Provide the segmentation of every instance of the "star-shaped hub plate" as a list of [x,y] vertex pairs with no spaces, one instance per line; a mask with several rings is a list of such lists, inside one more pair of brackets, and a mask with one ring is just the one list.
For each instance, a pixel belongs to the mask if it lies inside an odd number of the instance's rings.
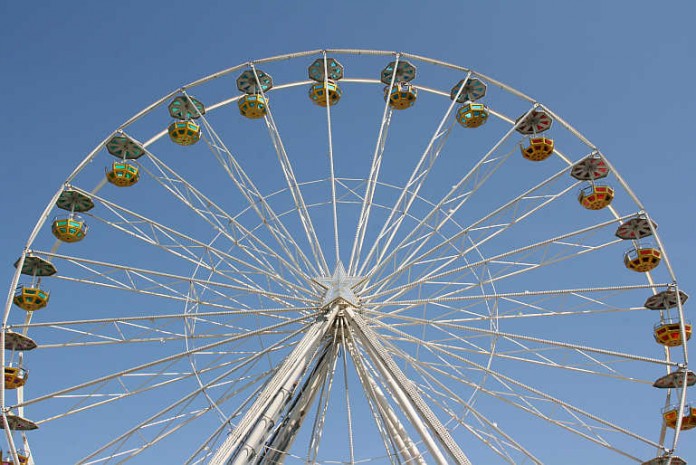
[[353,290],[354,286],[361,281],[361,277],[348,276],[344,268],[343,264],[339,261],[332,276],[316,278],[316,281],[321,285],[327,288],[321,302],[321,308],[325,308],[337,301],[341,301],[355,307],[359,307],[359,300]]

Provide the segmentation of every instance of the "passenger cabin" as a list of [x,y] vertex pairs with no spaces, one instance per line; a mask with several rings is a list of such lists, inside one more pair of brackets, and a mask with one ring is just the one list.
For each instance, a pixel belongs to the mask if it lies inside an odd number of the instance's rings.
[[314,103],[322,107],[326,107],[328,101],[328,105],[333,106],[339,102],[342,95],[342,91],[336,82],[329,79],[326,83],[323,82],[312,84],[309,90],[309,97]]
[[553,154],[554,148],[554,143],[553,139],[542,137],[530,138],[526,145],[521,145],[521,151],[524,158],[531,161],[543,161]]
[[240,114],[249,119],[259,119],[264,117],[267,113],[268,103],[268,98],[260,94],[249,94],[247,95],[243,95],[237,102]]
[[106,144],[107,151],[112,155],[120,159],[125,160],[137,159],[145,154],[145,150],[141,145],[125,134],[117,135],[111,138]]
[[111,169],[106,171],[106,179],[112,184],[118,187],[128,187],[137,183],[139,179],[139,168],[134,164],[123,162],[118,162],[114,161],[112,165]]
[[185,120],[196,119],[205,114],[205,106],[198,100],[194,97],[187,95],[181,95],[174,98],[168,106],[169,113],[172,118],[180,120]]
[[553,121],[549,114],[542,109],[537,108],[527,112],[517,119],[515,125],[518,132],[525,135],[531,135],[535,136],[551,128]]
[[661,260],[661,253],[659,249],[648,247],[638,247],[632,249],[625,253],[624,258],[624,265],[630,270],[638,272],[648,272],[656,268],[659,264]]
[[[6,416],[7,422],[11,431],[27,431],[34,430],[38,429],[38,425],[32,421],[26,418],[8,413]],[[0,422],[0,429],[5,429],[4,422]]]
[[170,124],[168,128],[168,133],[172,141],[179,145],[186,146],[192,145],[200,140],[201,132],[200,126],[192,120],[185,120],[183,121],[175,121]]
[[[654,328],[654,337],[657,342],[668,347],[674,347],[683,345],[683,340],[679,322],[669,320],[665,322],[658,323]],[[686,341],[690,339],[692,332],[692,325],[688,322],[684,324],[685,329]]]
[[600,210],[610,205],[614,197],[614,191],[612,187],[605,185],[601,185],[591,184],[582,189],[579,193],[578,198],[579,203],[585,208],[589,210]]
[[72,243],[82,241],[87,233],[88,228],[84,220],[80,217],[75,215],[64,217],[56,217],[52,224],[52,232],[54,236],[62,242]]
[[28,370],[22,367],[14,366],[10,365],[4,367],[4,383],[5,389],[9,390],[16,389],[20,387],[24,386],[28,378]]
[[8,329],[5,333],[5,349],[13,351],[27,351],[35,349],[37,345],[34,340],[27,336],[20,333],[17,333]]
[[388,85],[384,90],[385,94],[385,100],[388,99],[390,107],[396,110],[403,110],[409,108],[415,104],[417,97],[417,90],[409,83],[399,82],[401,83],[395,83],[390,93]]
[[16,291],[13,299],[13,303],[23,310],[30,311],[36,311],[46,307],[48,304],[50,293],[41,289],[37,285],[31,286],[25,286],[21,285]]
[[467,128],[477,128],[483,125],[487,121],[489,114],[487,107],[484,104],[469,102],[459,108],[456,118],[461,125]]
[[308,68],[308,75],[311,80],[316,82],[310,86],[309,93],[309,98],[316,104],[322,107],[332,106],[338,103],[342,95],[342,91],[337,82],[344,77],[344,68],[336,59],[329,57],[316,59]]
[[[692,407],[686,404],[682,421],[680,430],[688,430],[696,427],[696,407]],[[673,406],[668,408],[663,411],[663,418],[666,426],[675,430],[679,417],[678,408]]]
[[[15,465],[12,457],[10,453],[3,453],[0,450],[0,455],[2,455],[2,459],[0,461],[0,465]],[[24,465],[29,463],[29,454],[23,451],[17,451],[17,458],[20,465]]]
[[615,233],[616,237],[626,240],[638,240],[643,238],[653,236],[653,231],[657,229],[657,224],[647,218],[643,215],[639,215],[626,221],[618,227]]

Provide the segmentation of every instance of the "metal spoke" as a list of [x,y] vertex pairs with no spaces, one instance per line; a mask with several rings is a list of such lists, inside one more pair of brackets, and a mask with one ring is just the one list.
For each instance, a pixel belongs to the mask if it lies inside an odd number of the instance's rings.
[[513,292],[492,294],[470,295],[462,295],[446,297],[438,297],[409,300],[393,300],[381,302],[370,302],[370,307],[393,306],[397,306],[401,305],[410,306],[421,305],[427,303],[436,303],[459,302],[498,299],[512,299],[520,297],[538,297],[562,295],[578,295],[605,292],[641,290],[652,290],[668,287],[669,283],[654,283],[649,284],[618,286],[612,286],[585,288],[538,290],[526,290],[523,292]]
[[[411,358],[406,356],[405,360],[418,371],[420,375],[437,383],[440,390],[443,383],[436,379],[434,375],[438,374],[459,383],[472,387],[489,396],[502,402],[571,432],[587,440],[616,451],[632,459],[637,460],[634,456],[629,455],[614,447],[602,439],[577,429],[563,421],[557,420],[547,415],[533,405],[533,398],[527,398],[512,390],[509,385],[505,385],[508,392],[494,391],[481,385],[477,385],[466,380],[465,374],[448,364],[448,370],[435,366],[422,367],[420,363]],[[490,444],[469,426],[465,425],[468,431],[494,450],[500,456],[500,451],[492,448]],[[537,464],[538,460],[534,457],[520,445],[515,448]],[[486,416],[478,412],[468,404],[466,409],[482,420]],[[491,425],[500,433],[506,436],[496,425]],[[575,415],[574,417],[585,426],[587,425]],[[518,400],[510,399],[511,395],[520,399]],[[459,403],[465,403],[460,398]],[[457,399],[456,395],[452,396]]]
[[[441,348],[436,345],[428,346],[435,352],[441,353],[442,355],[489,374],[502,383],[508,384],[524,390],[544,400],[560,406],[569,412],[580,415],[608,428],[634,438],[654,447],[661,447],[657,443],[628,430],[572,405],[531,386],[527,385],[508,376],[479,364],[467,358]],[[665,361],[625,354],[618,354],[613,351],[607,351],[599,349],[595,349],[567,344],[572,348],[612,355],[618,355],[630,360],[638,360],[661,364]],[[420,343],[417,339],[399,330],[380,324],[382,328],[398,334],[401,338],[416,343]],[[465,382],[465,376],[460,373],[457,380]],[[390,346],[393,351],[403,354],[400,350]],[[556,344],[548,341],[541,341],[552,345]],[[560,426],[564,426],[558,422],[553,421]],[[520,339],[536,339],[523,337]],[[430,369],[436,369],[431,364]],[[484,392],[488,391],[479,386]]]
[[256,266],[243,261],[242,265],[258,271],[257,267],[262,267],[266,273],[274,274],[279,278],[283,279],[278,273],[279,269],[262,258],[268,256],[277,261],[278,265],[291,272],[293,276],[302,277],[306,280],[307,276],[293,264],[289,262],[270,246],[265,243],[252,231],[248,229],[232,216],[188,182],[181,176],[150,152],[148,152],[148,160],[159,170],[160,176],[144,167],[144,171],[177,199],[203,219],[240,249],[248,258],[256,262]]
[[[53,279],[70,281],[128,291],[140,294],[153,295],[183,301],[189,301],[188,292],[192,284],[207,290],[216,296],[218,300],[197,300],[199,304],[230,309],[248,308],[248,305],[238,303],[234,296],[243,295],[256,295],[292,307],[291,302],[298,302],[305,305],[315,303],[315,299],[275,293],[244,283],[240,285],[182,276],[164,272],[70,256],[47,252],[35,251],[36,256],[44,256],[74,266],[75,272],[79,271],[85,275],[65,276],[57,276]],[[218,275],[227,278],[226,274]],[[225,305],[229,301],[232,305]]]
[[287,357],[273,378],[265,386],[262,392],[240,421],[235,429],[220,446],[211,460],[211,464],[220,465],[234,458],[235,463],[243,463],[244,460],[254,456],[258,453],[258,448],[263,441],[269,422],[275,422],[284,404],[300,376],[314,357],[316,351],[321,340],[333,324],[339,307],[334,306],[324,320],[309,327],[307,332],[303,339],[296,347],[292,354]]
[[[267,106],[264,120],[267,127],[287,184],[297,208],[297,212],[299,216],[315,261],[321,270],[327,275],[330,271],[325,259],[308,210],[306,205],[289,158],[286,152],[283,142],[272,114],[271,107]],[[255,66],[252,62],[250,66],[260,93],[266,98],[263,87],[259,81]]]
[[[211,449],[215,442],[219,440],[223,432],[229,432],[230,426],[233,420],[239,417],[244,410],[258,395],[265,385],[261,383],[254,391],[254,392],[245,399],[238,408],[235,409],[230,415],[226,417],[224,422],[210,434],[192,454],[186,462],[186,464],[195,463],[201,463],[202,459],[209,458],[212,454]],[[263,378],[267,378],[275,373],[275,370],[267,373],[262,373],[262,375],[252,382],[255,382]],[[204,457],[198,460],[195,458],[204,451],[207,451]],[[237,393],[233,392],[227,395],[228,399],[232,397]]]
[[211,138],[203,136],[202,138],[207,144],[213,154],[253,210],[267,229],[276,240],[279,248],[283,251],[288,259],[296,268],[301,269],[300,262],[304,265],[311,275],[317,275],[318,271],[304,253],[275,213],[264,197],[220,138],[204,116],[200,117]]
[[[409,320],[415,321],[421,324],[427,324],[437,328],[449,328],[456,330],[497,337],[516,340],[532,342],[550,346],[582,352],[588,352],[620,358],[627,360],[637,361],[677,367],[678,364],[659,359],[605,349],[584,345],[564,342],[518,334],[504,332],[496,330],[492,330],[443,321],[421,320],[416,317],[409,318]],[[373,323],[384,329],[389,329],[395,327],[378,320],[370,319]],[[393,329],[401,334],[401,331]],[[425,345],[432,345],[430,344],[421,343]]]
[[[512,150],[496,159],[492,158],[500,148],[516,131],[518,124],[514,124],[470,170],[466,175],[455,184],[445,196],[418,225],[406,237],[402,242],[408,242],[412,235],[419,230],[419,226],[427,222],[444,207],[448,207],[445,217],[433,230],[438,231],[442,224],[448,220],[458,211],[497,170],[508,158],[512,154]],[[395,228],[377,260],[377,264],[370,270],[369,274],[375,274],[383,264],[387,262],[384,257],[391,241],[397,232]],[[416,190],[406,209],[411,205],[418,191]],[[523,117],[533,111],[535,107],[531,107]],[[463,83],[459,92],[463,89],[465,84]]]
[[[356,232],[351,252],[348,270],[349,274],[354,274],[360,257],[370,217],[371,210],[376,187],[379,178],[383,154],[385,149],[388,132],[391,122],[393,111],[389,103],[389,99],[385,97],[385,102],[382,118],[375,148],[367,181]],[[394,86],[397,73],[393,71],[391,80],[386,95],[390,95]],[[397,53],[395,58],[394,67],[395,71],[398,67],[401,55]]]
[[232,336],[248,328],[215,322],[215,326],[221,326],[230,330],[223,332],[191,333],[185,333],[180,330],[168,329],[168,326],[185,321],[194,321],[198,324],[213,323],[210,318],[217,318],[247,316],[254,314],[281,321],[290,319],[282,313],[295,313],[302,309],[279,309],[237,310],[161,315],[152,315],[133,317],[116,317],[85,320],[71,320],[13,325],[12,329],[22,331],[30,329],[43,329],[45,337],[65,335],[66,341],[43,342],[37,350],[46,350],[76,347],[93,347],[118,344],[138,344],[155,343],[160,344],[183,340],[219,339]]
[[327,357],[327,369],[322,382],[319,394],[318,405],[312,427],[310,438],[308,442],[307,449],[306,462],[310,464],[316,464],[319,450],[324,431],[324,426],[332,389],[338,356],[338,347],[335,343],[336,334],[334,333]]
[[[497,424],[488,419],[486,415],[477,410],[472,403],[466,401],[460,398],[458,394],[451,389],[444,383],[434,376],[437,370],[430,371],[417,364],[419,374],[435,385],[433,387],[448,394],[448,398],[452,400],[467,412],[472,414],[479,422],[502,437],[507,444],[524,455],[528,459],[538,465],[542,465],[541,461],[511,436],[503,431]],[[507,453],[503,451],[504,447],[503,442],[495,438],[495,444],[485,437],[471,425],[464,422],[462,416],[436,399],[434,396],[428,396],[432,402],[440,408],[454,420],[506,461],[514,465],[516,463]],[[413,364],[413,360],[409,361]]]
[[27,400],[21,405],[26,406],[30,405],[73,392],[77,390],[101,384],[105,382],[161,364],[166,363],[190,356],[190,355],[205,351],[246,338],[251,338],[261,333],[275,330],[292,324],[299,323],[307,319],[307,317],[300,317],[298,318],[244,333],[228,337],[218,341],[161,358],[120,371],[120,372],[100,377],[49,393],[32,399]]
[[[211,243],[202,242],[174,229],[161,224],[154,220],[94,195],[93,199],[97,201],[117,218],[112,220],[94,215],[93,217],[114,228],[146,243],[153,245],[170,254],[187,261],[196,266],[200,266],[217,275],[249,287],[249,277],[258,273],[254,270],[240,270],[234,263],[238,261],[235,257],[224,251],[220,250]],[[292,293],[307,291],[295,285],[291,285]],[[274,277],[262,271],[260,275],[264,277]],[[251,281],[251,285],[260,290],[259,285]],[[288,281],[278,280],[285,285],[289,285]],[[248,282],[243,282],[240,277]],[[226,265],[221,267],[219,263]]]
[[[617,223],[613,220],[602,223],[531,244],[520,248],[511,250],[467,265],[459,266],[441,271],[440,270],[460,256],[465,255],[467,251],[458,254],[426,275],[407,284],[374,294],[368,294],[376,285],[369,286],[364,292],[372,298],[379,297],[408,290],[422,284],[435,282],[451,275],[477,267],[498,263],[510,266],[517,266],[517,270],[497,278],[499,280],[528,270],[533,269],[597,250],[620,242],[619,238],[594,246],[590,246],[568,243],[567,240]],[[538,262],[533,261],[518,263],[503,260],[512,256],[532,251],[545,251],[553,245],[567,248],[572,252],[564,256],[544,257]],[[460,292],[470,288],[471,287],[462,288]],[[476,247],[475,243],[468,251]]]
[[[440,203],[432,208],[431,213],[421,220],[411,232],[382,261],[383,265],[374,270],[375,275],[406,246],[415,245],[406,257],[401,260],[397,269],[385,277],[379,280],[380,288],[384,287],[417,264],[433,257],[435,253],[453,245],[459,240],[478,232],[485,235],[477,240],[477,245],[481,245],[530,217],[577,187],[578,183],[562,187],[560,191],[549,194],[543,194],[543,190],[566,174],[569,170],[565,168],[481,218],[450,237],[443,238],[434,246],[418,255],[418,253],[463,204],[461,203],[451,209],[437,225],[433,226],[427,234],[414,239],[415,233],[424,227],[436,213],[443,211],[446,203],[457,192],[456,185]],[[473,191],[469,191],[463,198],[464,202],[470,197]]]
[[[139,386],[134,389],[119,393],[117,392],[113,393],[99,394],[95,393],[82,395],[73,395],[61,397],[56,397],[57,399],[64,398],[70,398],[83,399],[79,404],[67,409],[60,414],[37,421],[36,423],[40,425],[72,415],[84,412],[90,409],[97,408],[130,397],[173,384],[186,379],[237,363],[240,360],[231,360],[223,364],[202,369],[196,373],[192,372],[186,372],[176,373],[170,378],[148,385]],[[163,376],[168,367],[163,367],[160,372],[147,374],[153,378]],[[81,405],[85,399],[91,400],[95,399],[92,404]],[[226,371],[226,376],[232,373],[234,369]]]
[[[273,373],[275,369],[251,376],[247,373],[259,360],[265,356],[265,352],[259,352],[252,356],[243,358],[231,368],[222,373],[205,383],[201,383],[200,387],[150,417],[82,460],[87,460],[106,450],[119,442],[124,443],[128,438],[144,428],[161,421],[161,417],[178,407],[185,407],[199,395],[207,395],[207,390],[226,380],[232,379],[236,381],[230,383],[230,387],[220,394],[217,399],[209,399],[210,407],[198,412],[203,414],[213,410],[219,410],[219,405],[243,391],[250,386],[252,386]],[[231,416],[222,415],[223,420],[218,431],[229,429],[232,419],[236,417],[244,406],[253,399],[255,395],[251,395]],[[265,351],[283,349],[284,344],[302,332],[301,329],[282,339]],[[133,452],[138,453],[154,444],[153,440],[143,447],[137,449]],[[237,377],[230,376],[242,368],[245,372]],[[240,388],[236,386],[236,382],[244,382]],[[156,440],[164,439],[161,435]],[[261,390],[263,385],[256,389]],[[218,365],[215,369],[221,368]],[[184,426],[182,423],[179,427]]]
[[[372,258],[377,254],[376,262],[379,264],[382,258],[388,249],[390,244],[397,232],[401,223],[417,196],[434,163],[443,149],[455,123],[453,120],[448,126],[446,124],[451,115],[456,101],[456,97],[450,104],[447,109],[408,181],[404,186],[397,201],[392,208],[388,217],[358,271],[357,275],[363,275]],[[463,84],[456,96],[460,94],[464,87]],[[383,246],[382,242],[387,235],[389,236]],[[470,72],[465,79],[466,82],[470,76]]]
[[326,115],[327,127],[328,149],[328,154],[330,173],[332,207],[334,238],[335,264],[339,263],[341,259],[340,256],[340,248],[338,222],[338,215],[336,197],[336,179],[334,169],[333,140],[333,133],[331,117],[331,100],[328,91],[328,82],[329,78],[327,57],[326,50],[323,53],[324,79],[324,94],[326,98]]
[[[97,463],[104,460],[110,460],[111,458],[127,454],[136,455],[151,446],[157,441],[164,438],[164,436],[157,436],[152,440],[142,446],[125,451],[118,452],[123,445],[132,437],[140,433],[142,429],[158,424],[159,422],[172,423],[172,419],[177,417],[160,419],[163,415],[177,408],[184,409],[204,390],[204,386],[199,389],[193,392],[176,401],[124,433],[82,459],[78,463],[87,465],[93,463]],[[208,407],[184,415],[189,417],[185,424],[175,425],[177,429],[196,419],[206,413],[212,411],[214,407],[212,405]],[[99,460],[90,460],[114,446],[118,447],[116,452],[112,452],[109,456]],[[255,383],[261,378],[265,377],[268,373],[261,373],[258,378],[250,381],[238,391],[242,391],[245,388]],[[223,423],[221,427],[228,428],[227,423]],[[119,442],[122,446],[118,446]]]

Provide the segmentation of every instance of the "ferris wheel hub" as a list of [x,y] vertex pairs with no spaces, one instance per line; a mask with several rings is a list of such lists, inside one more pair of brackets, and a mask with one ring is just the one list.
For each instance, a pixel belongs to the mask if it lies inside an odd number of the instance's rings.
[[353,287],[363,280],[361,277],[351,276],[348,275],[341,261],[339,261],[332,276],[315,278],[317,282],[326,288],[324,295],[321,302],[320,306],[323,310],[335,303],[345,303],[355,307],[359,307],[359,299],[353,291]]

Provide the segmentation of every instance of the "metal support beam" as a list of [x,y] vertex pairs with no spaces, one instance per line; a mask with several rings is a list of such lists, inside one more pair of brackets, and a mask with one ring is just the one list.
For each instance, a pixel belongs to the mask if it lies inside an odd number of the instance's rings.
[[338,311],[338,305],[333,305],[310,329],[293,351],[285,360],[274,376],[268,383],[233,431],[219,448],[208,463],[212,465],[237,465],[249,463],[252,458],[257,454],[267,438],[269,427],[275,424],[283,409],[291,397],[300,378],[314,358],[317,349],[321,341],[333,325]]
[[[368,351],[376,367],[384,378],[398,403],[420,435],[424,443],[432,455],[434,462],[440,465],[446,465],[450,463],[439,448],[441,444],[457,465],[471,465],[470,461],[456,443],[444,426],[421,397],[417,390],[400,369],[386,350],[381,344],[376,334],[352,308],[347,308],[345,312],[346,320],[354,330],[354,335]],[[437,441],[431,436],[430,432],[434,433]]]
[[328,342],[320,352],[319,359],[314,368],[303,384],[288,410],[282,425],[275,430],[274,434],[266,444],[263,456],[255,462],[259,465],[280,465],[284,462],[285,457],[305,419],[310,407],[320,390],[335,359],[337,352],[332,347],[332,343]]
[[388,401],[384,393],[362,362],[361,356],[351,338],[348,344],[348,349],[354,362],[358,375],[366,394],[374,403],[390,439],[393,443],[398,453],[403,459],[404,463],[419,465],[427,465],[417,446],[403,426],[401,422]]

